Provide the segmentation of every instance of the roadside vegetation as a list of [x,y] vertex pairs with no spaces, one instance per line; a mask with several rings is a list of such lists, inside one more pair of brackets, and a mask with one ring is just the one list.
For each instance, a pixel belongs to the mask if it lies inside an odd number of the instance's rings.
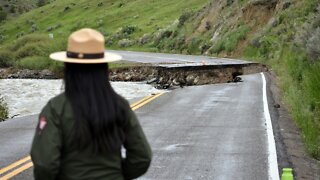
[[[0,67],[7,67],[35,69],[42,69],[46,68],[58,73],[62,71],[62,64],[50,61],[47,56],[52,52],[66,49],[66,39],[71,32],[84,27],[96,28],[105,36],[107,48],[114,49],[191,54],[201,54],[224,57],[235,57],[258,61],[267,64],[277,73],[286,104],[288,105],[293,118],[301,130],[308,152],[315,158],[320,160],[320,43],[320,5],[318,0],[294,0],[290,1],[280,0],[209,0],[172,1],[164,0],[152,1],[148,0],[124,1],[112,0],[107,1],[67,0],[65,1],[36,1],[40,7],[24,14],[18,18],[11,18],[4,20],[0,26]],[[125,63],[113,65],[110,67],[131,66]]]
[[307,151],[315,158],[320,160],[320,95],[319,91],[320,87],[320,16],[320,3],[315,0],[301,2],[301,7],[293,9],[290,11],[284,11],[279,15],[278,24],[263,34],[253,39],[249,46],[246,47],[244,56],[250,59],[257,60],[267,64],[271,65],[279,77],[281,87],[283,91],[284,98],[290,108],[293,118],[300,128],[303,138],[305,142]]

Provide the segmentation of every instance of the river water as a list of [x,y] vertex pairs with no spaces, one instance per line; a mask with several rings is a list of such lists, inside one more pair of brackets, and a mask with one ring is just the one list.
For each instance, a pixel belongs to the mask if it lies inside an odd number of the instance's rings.
[[[62,80],[46,80],[24,79],[0,79],[0,96],[3,97],[8,106],[9,110],[9,117],[18,116],[22,116],[40,113],[41,109],[47,102],[51,98],[57,95],[63,91],[63,84]],[[162,92],[153,87],[142,82],[137,83],[135,82],[112,82],[112,85],[116,92],[123,96],[128,100],[147,96],[153,93],[157,93]]]

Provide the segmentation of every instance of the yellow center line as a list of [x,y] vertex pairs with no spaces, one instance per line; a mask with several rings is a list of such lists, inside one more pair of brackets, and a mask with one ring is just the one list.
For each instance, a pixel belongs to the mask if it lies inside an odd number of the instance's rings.
[[155,95],[150,95],[152,96],[148,96],[142,99],[137,102],[132,104],[132,105],[129,106],[132,108],[133,108],[137,105],[149,99],[150,98],[151,98]]
[[[152,101],[153,100],[164,94],[165,93],[159,93],[159,94],[148,96],[129,106],[133,109],[131,110],[136,110]],[[29,162],[11,172],[0,178],[0,180],[7,180],[17,175],[33,166],[33,162]],[[0,169],[0,176],[5,173],[11,170],[28,161],[32,159],[30,158],[32,157],[28,156],[24,158],[16,162],[15,162],[8,166],[2,169]]]
[[15,162],[8,166],[2,169],[0,169],[0,175],[20,165],[32,159],[30,158],[32,157],[28,156],[24,158]]
[[30,162],[13,171],[9,173],[1,178],[0,179],[1,180],[7,180],[15,176],[28,169],[32,167],[34,165],[32,164],[34,163]]
[[164,94],[165,93],[160,93],[158,94],[157,94],[153,96],[147,100],[146,100],[132,108],[132,110],[136,110],[143,106],[147,104],[153,100]]

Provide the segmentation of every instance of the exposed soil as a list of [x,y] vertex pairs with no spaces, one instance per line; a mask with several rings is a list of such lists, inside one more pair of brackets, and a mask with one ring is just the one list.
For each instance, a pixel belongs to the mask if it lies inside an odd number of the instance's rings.
[[110,75],[110,79],[113,81],[147,81],[147,83],[152,84],[157,88],[166,89],[175,86],[188,86],[210,84],[231,82],[240,81],[240,80],[237,76],[245,74],[249,74],[267,71],[266,67],[260,64],[256,64],[252,63],[253,64],[231,65],[223,65],[219,66],[215,65],[194,66],[172,67],[159,67],[151,66],[122,68],[111,70]]
[[271,71],[266,74],[270,84],[269,97],[274,97],[269,100],[269,107],[271,111],[272,121],[277,148],[279,168],[280,169],[287,167],[293,168],[295,179],[300,180],[320,180],[320,163],[308,155],[306,151],[300,131],[290,115],[288,109],[281,98],[282,96],[281,92],[278,87],[278,81],[275,72]]
[[245,8],[242,10],[243,14],[243,19],[245,23],[251,27],[253,27],[257,28],[265,26],[269,21],[272,17],[275,11],[276,6],[278,2],[275,0],[266,0],[262,1],[255,1],[250,4]]
[[[253,64],[229,65],[222,65],[186,66],[169,67],[161,66],[134,66],[111,69],[109,76],[111,81],[147,81],[147,83],[152,84],[156,87],[160,89],[166,89],[175,86],[188,86],[209,84],[222,83],[232,82],[236,81],[240,81],[240,79],[235,77],[244,74],[256,73],[258,72],[267,71],[266,67],[260,64],[251,63]],[[32,70],[0,69],[0,78],[23,79],[55,79],[60,78],[48,70],[44,70],[40,71]]]

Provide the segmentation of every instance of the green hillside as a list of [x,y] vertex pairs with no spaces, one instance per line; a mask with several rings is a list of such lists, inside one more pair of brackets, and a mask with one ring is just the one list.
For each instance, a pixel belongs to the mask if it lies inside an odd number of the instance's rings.
[[169,1],[165,0],[142,0],[128,1],[110,0],[104,1],[94,0],[90,1],[86,0],[80,0],[76,1],[72,0],[60,0],[25,14],[22,17],[9,21],[1,26],[0,30],[1,34],[6,36],[4,41],[6,42],[14,40],[18,37],[24,35],[34,32],[47,34],[49,33],[53,33],[57,36],[68,36],[73,31],[82,27],[89,27],[98,29],[107,35],[127,26],[133,26],[135,29],[134,37],[138,37],[148,32],[152,32],[156,29],[167,27],[171,24],[181,15],[183,11],[190,10],[196,11],[205,6],[208,0]]
[[[71,32],[84,27],[88,27],[97,29],[105,35],[106,41],[106,46],[113,49],[127,47],[140,43],[144,45],[144,41],[149,40],[151,37],[145,35],[151,32],[157,32],[173,25],[178,18],[186,12],[196,12],[205,6],[209,0],[190,0],[186,1],[150,0],[121,1],[113,0],[103,1],[93,0],[94,1],[81,0],[77,1],[71,0],[60,1],[54,1],[47,5],[24,14],[17,18],[6,21],[0,27],[0,66],[6,67],[11,66],[22,68],[27,68],[40,69],[48,66],[55,70],[60,69],[60,67],[48,60],[47,55],[54,51],[65,49],[65,41]],[[49,39],[47,34],[53,34],[54,39]],[[39,64],[35,62],[40,59],[46,59]]]
[[[90,0],[56,0],[45,6],[33,10],[18,17],[10,19],[0,25],[0,67],[8,67],[38,69],[48,68],[59,73],[63,66],[47,59],[51,52],[65,49],[66,39],[70,33],[83,27],[89,27],[97,29],[105,35],[107,48],[190,54],[203,54],[216,56],[244,58],[250,60],[259,61],[270,66],[277,74],[284,99],[288,106],[293,118],[300,128],[308,151],[312,156],[319,160],[320,156],[320,45],[320,0],[187,0],[183,1],[173,0]],[[53,34],[54,38],[49,40],[48,34]]]

